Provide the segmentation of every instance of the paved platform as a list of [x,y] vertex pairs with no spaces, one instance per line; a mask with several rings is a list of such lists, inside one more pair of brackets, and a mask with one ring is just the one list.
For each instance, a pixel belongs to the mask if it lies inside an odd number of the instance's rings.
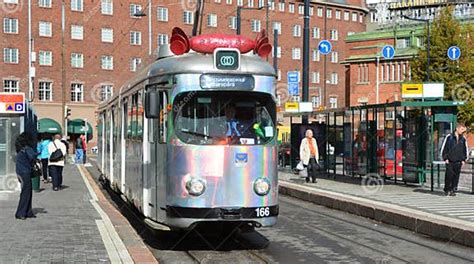
[[374,219],[383,222],[395,225],[437,238],[452,241],[469,246],[474,247],[474,194],[460,192],[454,197],[444,195],[441,189],[433,192],[427,187],[388,184],[378,180],[369,180],[361,178],[340,177],[336,180],[324,177],[319,178],[317,183],[306,183],[303,177],[280,171],[279,176],[281,193],[312,202]]

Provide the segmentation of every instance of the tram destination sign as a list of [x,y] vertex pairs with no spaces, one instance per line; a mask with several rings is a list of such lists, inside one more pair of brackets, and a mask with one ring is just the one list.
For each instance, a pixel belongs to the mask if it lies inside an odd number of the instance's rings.
[[250,90],[254,89],[255,83],[253,76],[249,75],[237,75],[215,74],[203,74],[200,78],[200,84],[203,89],[217,89],[240,90]]

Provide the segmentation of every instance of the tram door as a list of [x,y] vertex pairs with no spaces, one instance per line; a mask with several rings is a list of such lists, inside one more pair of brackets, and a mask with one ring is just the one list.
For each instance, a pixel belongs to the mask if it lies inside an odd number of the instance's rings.
[[403,123],[403,144],[402,142],[403,150],[403,173],[402,178],[404,182],[417,183],[424,183],[426,178],[426,162],[428,141],[429,135],[428,118],[423,112],[423,110],[411,110],[406,112],[406,118]]
[[8,129],[7,123],[7,119],[0,119],[0,177],[5,177],[7,173],[7,159],[9,155],[7,153],[7,149],[10,149],[6,146],[9,141],[7,139],[7,127]]

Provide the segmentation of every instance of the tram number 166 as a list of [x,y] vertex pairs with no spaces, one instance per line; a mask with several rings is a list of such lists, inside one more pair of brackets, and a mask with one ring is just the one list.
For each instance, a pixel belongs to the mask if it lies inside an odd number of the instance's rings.
[[260,207],[262,208],[257,208],[255,209],[256,215],[256,217],[268,217],[270,214],[270,208],[268,207]]

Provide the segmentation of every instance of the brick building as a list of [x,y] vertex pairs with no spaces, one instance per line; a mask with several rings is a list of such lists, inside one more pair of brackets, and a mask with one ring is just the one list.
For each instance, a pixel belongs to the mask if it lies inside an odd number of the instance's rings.
[[[31,8],[31,32],[33,80],[32,100],[40,118],[49,116],[61,124],[63,115],[62,108],[63,100],[71,110],[71,119],[87,119],[95,128],[95,109],[98,103],[118,91],[121,85],[132,76],[137,69],[153,60],[159,45],[167,44],[173,27],[178,26],[191,33],[195,6],[194,1],[152,1],[74,0],[61,2],[56,0],[33,0]],[[345,37],[354,33],[365,31],[365,17],[367,13],[362,0],[344,0],[321,2],[312,1],[310,12],[310,97],[316,107],[321,102],[330,107],[340,107],[346,102],[345,85],[345,66],[340,63],[347,55]],[[242,34],[253,38],[263,28],[276,29],[280,32],[278,50],[279,79],[278,93],[281,101],[287,100],[286,73],[294,70],[301,71],[302,66],[303,20],[303,1],[268,1],[268,18],[267,20],[264,0],[205,0],[201,30],[202,34],[215,32],[235,34],[237,5],[253,9],[242,9]],[[0,7],[3,29],[0,44],[3,59],[0,64],[1,91],[18,91],[29,92],[28,8],[26,0],[4,0]],[[326,56],[317,53],[317,45],[321,39],[329,39],[333,44],[333,52]],[[138,12],[147,16],[135,16]],[[270,33],[270,43],[274,39]],[[64,16],[64,28],[61,22]]]

